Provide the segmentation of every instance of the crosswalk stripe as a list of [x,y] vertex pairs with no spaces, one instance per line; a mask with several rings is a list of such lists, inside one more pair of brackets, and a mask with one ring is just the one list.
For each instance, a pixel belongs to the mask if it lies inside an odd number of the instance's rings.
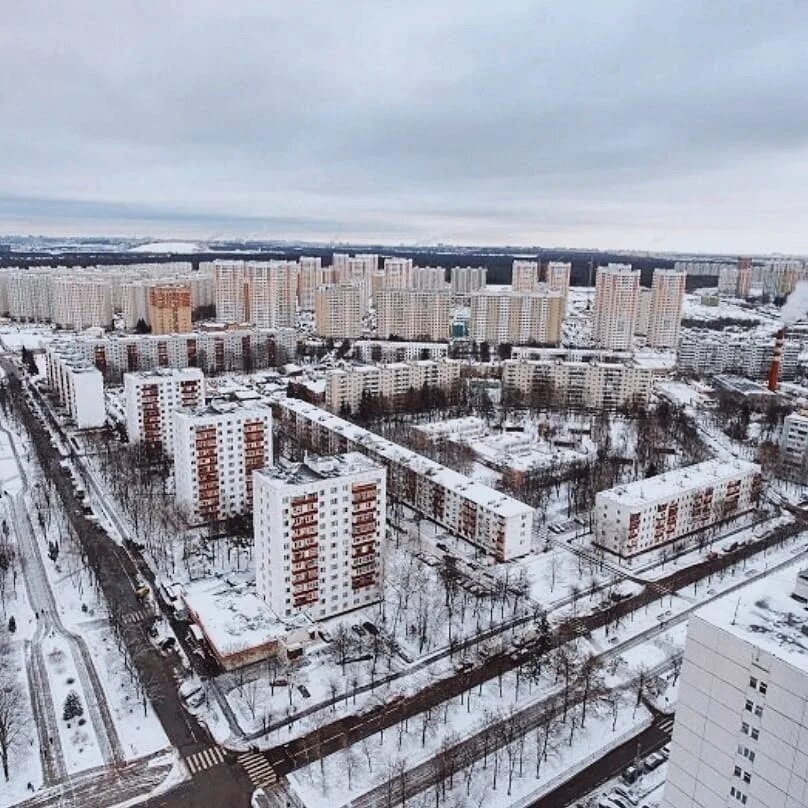
[[277,781],[277,776],[273,768],[266,758],[259,754],[250,752],[241,755],[237,758],[255,786],[266,786],[275,784]]
[[219,747],[211,747],[191,754],[185,760],[192,775],[216,766],[224,761],[224,755],[222,751]]

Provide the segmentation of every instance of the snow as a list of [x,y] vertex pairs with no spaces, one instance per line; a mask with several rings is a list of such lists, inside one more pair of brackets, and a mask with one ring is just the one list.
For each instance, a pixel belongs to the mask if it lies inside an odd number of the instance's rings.
[[194,242],[174,241],[166,242],[152,242],[136,246],[129,249],[129,252],[138,253],[193,253],[202,251],[205,246]]

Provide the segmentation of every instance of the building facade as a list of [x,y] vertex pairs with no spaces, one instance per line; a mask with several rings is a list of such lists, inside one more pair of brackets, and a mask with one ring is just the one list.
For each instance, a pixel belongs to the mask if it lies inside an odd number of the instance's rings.
[[362,335],[362,311],[361,290],[355,286],[346,284],[319,286],[315,293],[315,332],[319,337],[335,339],[355,339]]
[[805,651],[804,596],[797,594],[804,585],[805,572],[790,566],[709,604],[689,617],[684,657],[681,669],[675,720],[661,808],[727,808],[732,805],[753,808],[801,808],[808,805],[808,751],[804,740],[808,737],[808,668]]
[[273,464],[271,409],[259,403],[241,406],[233,402],[214,402],[205,407],[174,411],[174,469],[177,506],[193,525],[250,513],[252,508],[253,471]]
[[594,544],[623,557],[635,556],[681,539],[720,522],[756,508],[763,488],[763,481],[760,468],[757,464],[739,460],[711,460],[596,493]]
[[624,407],[646,406],[653,388],[654,374],[652,370],[618,362],[590,361],[540,360],[535,361],[510,359],[502,363],[502,378],[503,392],[507,395],[518,389],[522,402],[538,406],[583,408],[612,410]]
[[463,296],[471,294],[485,288],[487,281],[487,267],[468,267],[453,267],[450,272],[451,284],[451,289],[453,294]]
[[627,350],[631,348],[638,310],[640,272],[622,264],[610,264],[607,266],[598,268],[596,279],[596,288],[593,315],[593,340],[596,346],[613,350]]
[[254,476],[255,500],[253,513],[255,544],[256,581],[258,593],[279,617],[291,617],[302,612],[314,619],[324,619],[379,601],[382,596],[382,561],[386,522],[385,469],[356,451],[331,457],[307,457],[302,463],[282,464],[256,471]]
[[103,427],[106,421],[106,413],[102,374],[87,361],[81,353],[77,352],[70,341],[52,343],[46,350],[46,372],[49,388],[56,398],[59,404],[64,407],[70,420],[80,429],[90,429]]
[[511,288],[514,292],[518,292],[529,293],[537,290],[539,278],[539,266],[538,261],[528,260],[514,260],[512,265]]
[[494,345],[506,343],[517,344],[535,343],[545,345],[556,345],[560,343],[563,320],[563,299],[560,293],[553,291],[525,293],[495,290],[490,288],[471,296],[471,311],[469,321],[469,336],[478,342],[487,342]]
[[780,453],[781,469],[784,476],[795,481],[804,482],[808,480],[808,410],[800,413],[790,413],[784,420],[780,446]]
[[404,340],[429,340],[444,341],[448,338],[451,301],[451,294],[447,291],[400,289],[383,289],[377,296],[376,304],[377,324],[377,333],[380,339],[389,339],[394,336]]
[[150,326],[152,335],[187,333],[192,330],[192,292],[190,284],[179,283],[153,285],[148,290],[147,322]]
[[659,349],[674,349],[678,346],[686,280],[686,273],[669,269],[654,269],[647,332],[647,345]]
[[124,393],[127,435],[130,443],[135,444],[143,443],[149,451],[162,452],[173,457],[174,433],[174,412],[178,409],[197,409],[203,406],[205,401],[205,386],[203,372],[197,368],[165,369],[124,374]]

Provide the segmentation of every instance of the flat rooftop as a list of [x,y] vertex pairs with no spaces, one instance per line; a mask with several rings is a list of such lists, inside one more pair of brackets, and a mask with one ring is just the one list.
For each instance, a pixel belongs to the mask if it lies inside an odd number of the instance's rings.
[[628,506],[644,506],[654,502],[666,500],[682,493],[726,480],[761,471],[757,464],[741,460],[713,459],[689,466],[669,471],[662,474],[603,491],[597,494],[597,499],[604,499]]
[[808,674],[808,610],[805,605],[791,597],[798,574],[806,563],[804,558],[786,567],[711,603],[696,613],[698,617],[730,633]]
[[358,452],[348,452],[343,454],[323,456],[309,456],[301,463],[280,463],[274,466],[261,469],[256,473],[268,480],[289,485],[300,485],[313,482],[372,471],[384,470],[381,466]]

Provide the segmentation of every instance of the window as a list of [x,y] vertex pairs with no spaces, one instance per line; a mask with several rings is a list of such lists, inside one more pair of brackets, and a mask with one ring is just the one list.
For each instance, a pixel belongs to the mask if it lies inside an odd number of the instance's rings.
[[756,705],[754,709],[754,715],[758,717],[762,717],[763,707],[760,705]]
[[748,712],[752,712],[754,706],[752,701],[747,699],[745,703],[745,710]]
[[741,731],[744,735],[749,735],[750,731],[750,728],[748,723],[746,722],[742,722]]
[[749,684],[749,686],[755,689],[757,688],[757,679],[754,677],[750,677]]
[[734,776],[740,778],[742,774],[742,772],[741,767],[736,765],[734,768]]
[[751,731],[751,736],[753,740],[757,740],[759,737],[759,729],[755,728],[754,727]]
[[759,692],[764,695],[767,693],[767,684],[763,682],[760,682],[759,687]]

